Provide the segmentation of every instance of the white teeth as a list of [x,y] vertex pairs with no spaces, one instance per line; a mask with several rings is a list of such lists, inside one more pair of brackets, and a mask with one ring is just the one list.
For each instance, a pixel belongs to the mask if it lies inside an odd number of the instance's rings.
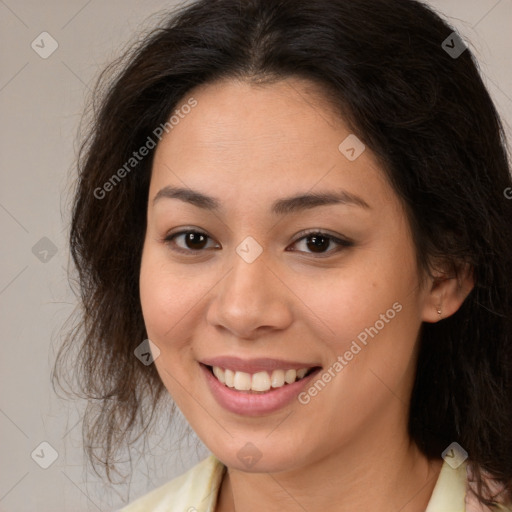
[[219,367],[213,367],[213,372],[214,374],[220,382],[225,383],[225,374],[224,370]]
[[258,372],[252,375],[246,372],[234,371],[213,366],[213,373],[220,382],[231,388],[241,391],[253,391],[264,392],[274,388],[278,388],[301,379],[305,376],[310,368],[303,368],[298,370],[292,369],[286,370],[278,369],[273,371],[270,376],[266,371]]
[[302,368],[304,369],[297,370],[297,377],[300,379],[304,377],[308,370],[307,368]]
[[228,369],[226,369],[225,371],[224,369],[225,385],[232,388],[234,387],[234,372]]
[[296,370],[292,369],[288,370],[286,370],[285,375],[285,382],[289,384],[295,382],[297,375],[297,374]]
[[237,371],[234,376],[234,385],[235,389],[240,390],[245,390],[243,391],[251,390],[251,375],[247,373]]
[[[252,375],[252,384],[251,389],[255,391],[267,391],[271,388],[270,381],[270,376],[266,371],[262,371]],[[249,374],[244,374],[247,375]]]
[[285,374],[284,370],[274,370],[272,373],[271,380],[271,384],[273,388],[277,388],[283,386],[285,382]]

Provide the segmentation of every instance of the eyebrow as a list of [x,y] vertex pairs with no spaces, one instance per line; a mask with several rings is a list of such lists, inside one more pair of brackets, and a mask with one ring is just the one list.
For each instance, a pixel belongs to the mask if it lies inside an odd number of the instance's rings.
[[[290,197],[277,200],[271,205],[271,212],[276,215],[285,215],[321,206],[340,204],[344,205],[357,206],[366,209],[371,209],[369,205],[363,199],[358,196],[343,190],[337,192],[309,193],[301,194]],[[218,212],[222,209],[220,201],[215,198],[202,193],[198,191],[187,188],[167,186],[160,190],[153,199],[153,205],[164,198],[171,199],[177,199],[206,210]]]

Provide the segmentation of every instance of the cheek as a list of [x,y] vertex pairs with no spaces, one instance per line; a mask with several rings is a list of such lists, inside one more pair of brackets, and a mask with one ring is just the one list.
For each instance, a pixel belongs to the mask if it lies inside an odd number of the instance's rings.
[[161,346],[166,336],[174,331],[180,320],[186,313],[191,298],[189,296],[193,294],[193,288],[182,283],[175,273],[171,272],[165,263],[158,249],[151,247],[145,247],[143,254],[140,275],[140,298],[142,310],[148,336]]
[[166,253],[165,248],[149,244],[144,250],[141,263],[140,280],[140,296],[141,306],[148,337],[158,345],[163,355],[178,351],[187,347],[194,332],[204,320],[205,314],[202,304],[215,282],[214,276],[210,280],[206,271],[194,269],[193,265],[173,264]]
[[[381,325],[380,315],[389,311],[388,317],[394,317],[396,312],[392,305],[398,301],[402,301],[406,294],[399,286],[393,286],[394,281],[385,270],[377,261],[371,266],[358,268],[354,266],[329,275],[325,282],[317,282],[312,285],[311,281],[304,280],[298,291],[298,295],[304,298],[303,302],[307,305],[310,311],[308,317],[312,311],[318,321],[314,321],[325,334],[321,337],[326,338],[338,354],[341,350],[347,350],[346,346],[363,331],[377,322]],[[295,289],[301,281],[296,279]]]
[[[381,296],[372,289],[371,283],[367,283],[354,275],[348,277],[343,275],[332,281],[338,285],[318,286],[311,287],[311,283],[304,283],[304,302],[315,315],[310,325],[318,325],[316,336],[320,339],[324,339],[326,344],[331,350],[333,357],[347,350],[352,339],[373,319],[373,324],[376,312],[383,308],[381,304],[386,303],[386,298]],[[311,311],[307,316],[311,317]]]
[[368,264],[350,266],[349,270],[341,272],[330,281],[330,285],[319,286],[310,298],[312,307],[322,320],[323,331],[331,362],[337,361],[338,356],[345,357],[348,368],[344,369],[344,373],[351,376],[350,381],[358,381],[362,370],[372,369],[378,374],[388,375],[392,380],[399,379],[403,371],[408,371],[420,325],[419,306],[417,284],[417,272],[412,258],[405,259],[390,248],[385,257],[375,258],[365,258]]
[[156,368],[165,387],[180,408],[185,407],[188,395],[184,393],[182,383],[187,381],[190,369],[184,362],[190,360],[187,356],[190,350],[190,321],[192,317],[193,305],[198,299],[195,288],[181,278],[178,272],[172,270],[160,248],[148,245],[144,250],[141,263],[140,278],[140,299],[144,321],[149,339],[156,344],[160,351],[159,357],[155,359]]

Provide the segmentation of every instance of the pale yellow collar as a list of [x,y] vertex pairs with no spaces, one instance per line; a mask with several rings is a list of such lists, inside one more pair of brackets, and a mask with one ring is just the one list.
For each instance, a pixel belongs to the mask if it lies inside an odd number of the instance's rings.
[[458,468],[454,469],[444,461],[438,479],[433,491],[432,495],[425,512],[465,512],[466,508],[465,506],[466,484],[467,479],[466,472],[466,463],[461,464]]
[[[450,465],[444,462],[430,500],[425,512],[466,512],[465,502],[467,477],[466,474],[466,463],[461,464],[457,469],[453,469]],[[198,512],[214,512],[214,508],[217,500],[218,491],[225,473],[226,468],[221,461],[212,454],[209,458],[211,463],[214,467],[210,480],[207,487],[206,494],[201,503],[201,507],[196,507]]]

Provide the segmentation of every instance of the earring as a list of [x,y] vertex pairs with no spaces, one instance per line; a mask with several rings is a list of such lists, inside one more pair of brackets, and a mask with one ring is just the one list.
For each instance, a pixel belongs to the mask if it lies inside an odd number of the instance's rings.
[[438,308],[437,306],[437,312],[440,317],[442,313],[442,311],[440,305]]

